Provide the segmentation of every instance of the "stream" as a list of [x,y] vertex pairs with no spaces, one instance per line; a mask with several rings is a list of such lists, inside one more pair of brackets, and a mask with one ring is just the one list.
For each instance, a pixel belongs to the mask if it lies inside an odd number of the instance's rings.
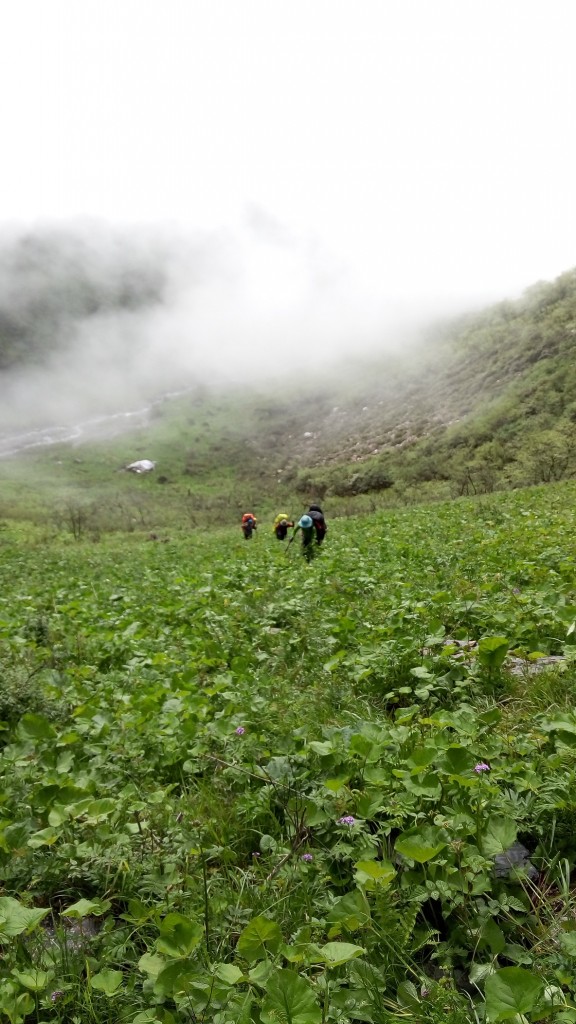
[[150,415],[154,409],[165,402],[190,393],[194,389],[191,387],[177,391],[167,392],[140,409],[97,416],[75,424],[47,426],[14,433],[0,431],[0,458],[5,458],[35,449],[46,448],[53,445],[109,438],[145,426],[149,421]]

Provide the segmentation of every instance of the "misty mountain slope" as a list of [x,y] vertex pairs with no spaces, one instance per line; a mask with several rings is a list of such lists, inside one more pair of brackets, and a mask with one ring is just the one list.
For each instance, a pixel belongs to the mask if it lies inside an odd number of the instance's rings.
[[576,417],[576,369],[573,356],[576,337],[576,272],[572,271],[550,284],[535,285],[517,303],[505,302],[434,328],[419,347],[378,360],[360,360],[312,374],[297,384],[290,380],[257,390],[245,387],[220,393],[199,390],[174,404],[165,403],[155,424],[150,424],[140,455],[152,450],[175,480],[182,471],[190,489],[206,489],[212,494],[254,493],[262,495],[319,494],[341,497],[389,489],[408,498],[489,491],[497,487],[545,482],[571,475],[576,469],[573,422]]
[[399,468],[409,455],[411,461],[419,452],[428,459],[447,449],[465,447],[471,452],[490,439],[522,444],[528,434],[569,424],[576,401],[576,372],[572,369],[576,335],[576,272],[569,272],[552,284],[535,285],[518,303],[507,302],[433,328],[421,345],[379,361],[359,361],[318,375],[306,394],[286,385],[284,398],[256,403],[250,441],[263,452],[275,446],[278,466],[283,470],[299,468],[316,469],[377,460]]
[[[418,346],[378,358],[330,362],[299,377],[257,385],[222,388],[197,386],[177,399],[157,404],[138,431],[100,442],[38,454],[38,459],[51,461],[56,478],[85,491],[133,488],[116,470],[136,458],[154,458],[158,463],[156,475],[144,484],[151,502],[158,479],[166,483],[163,494],[177,494],[230,507],[236,500],[289,500],[291,495],[324,495],[342,499],[387,490],[392,501],[488,492],[496,488],[546,482],[576,473],[576,362],[576,271],[570,271],[551,283],[535,284],[517,302],[505,302],[432,327]],[[36,457],[30,455],[25,462],[31,468]]]
[[166,282],[165,275],[159,256],[119,236],[101,235],[96,230],[85,236],[62,231],[47,231],[4,241],[0,247],[0,371],[33,365],[44,365],[73,342],[77,326],[93,317],[122,312],[127,313],[156,305],[161,301]]
[[[571,474],[576,468],[573,451],[573,424],[576,419],[576,271],[570,271],[551,284],[534,285],[517,303],[506,302],[435,329],[424,347],[411,351],[403,361],[374,364],[362,388],[351,383],[330,393],[335,405],[307,427],[312,436],[302,439],[285,467],[297,472],[306,481],[324,482],[335,493],[367,490],[371,480],[394,481],[404,486],[451,481],[466,494],[512,483],[540,482]],[[365,469],[349,466],[361,462]]]

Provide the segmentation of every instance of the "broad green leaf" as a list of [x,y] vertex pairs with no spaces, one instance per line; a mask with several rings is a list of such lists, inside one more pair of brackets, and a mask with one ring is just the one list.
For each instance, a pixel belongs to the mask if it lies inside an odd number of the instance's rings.
[[123,977],[122,972],[109,969],[105,969],[91,977],[90,981],[91,987],[98,991],[103,992],[106,996],[111,997],[117,993],[122,983]]
[[25,907],[18,901],[9,896],[0,897],[0,938],[13,937],[25,933],[30,933],[50,911],[49,908],[38,908],[30,909]]
[[274,968],[270,962],[271,961],[263,960],[256,964],[256,966],[250,970],[248,975],[250,982],[261,988],[264,988]]
[[331,924],[340,924],[349,931],[355,931],[365,926],[370,922],[371,916],[370,908],[367,898],[361,890],[355,890],[338,899],[327,914],[327,921]]
[[545,720],[539,723],[539,728],[544,732],[561,731],[576,734],[576,722],[568,716],[564,718],[556,718],[549,720]]
[[319,946],[311,942],[306,943],[299,943],[292,945],[281,944],[279,951],[280,955],[290,963],[302,963],[307,965],[316,964],[320,964],[324,962],[324,956]]
[[179,959],[166,965],[156,978],[154,985],[154,994],[163,997],[175,996],[176,994],[189,992],[191,987],[198,979],[198,965],[189,959]]
[[397,999],[401,1006],[411,1008],[409,1009],[421,1011],[421,1001],[419,997],[418,992],[412,981],[403,981],[398,985],[397,992]]
[[160,972],[166,965],[166,961],[157,954],[147,952],[139,959],[138,964],[139,970],[153,978],[156,978]]
[[349,781],[350,776],[348,775],[339,777],[326,779],[323,785],[332,792],[336,794],[342,790],[346,786]]
[[356,733],[351,737],[349,747],[350,753],[354,753],[360,755],[364,761],[375,751],[378,755],[378,749],[371,738],[361,733]]
[[480,835],[480,845],[482,853],[486,856],[493,856],[505,852],[516,841],[517,829],[513,819],[495,815],[491,815],[488,820]]
[[440,768],[452,775],[461,775],[470,770],[476,762],[472,753],[464,747],[452,747],[446,751],[439,764]]
[[83,918],[89,915],[94,916],[100,916],[107,912],[111,906],[110,900],[88,900],[83,898],[70,906],[62,912],[61,916],[79,919]]
[[240,935],[237,946],[238,953],[250,963],[266,957],[269,951],[272,955],[277,952],[282,938],[279,926],[274,921],[260,916],[252,919]]
[[429,766],[438,754],[438,750],[434,747],[420,747],[413,750],[406,760],[408,766],[415,769],[421,770]]
[[494,960],[487,963],[476,963],[470,968],[469,979],[473,984],[479,984],[485,982],[486,978],[495,972]]
[[319,741],[311,741],[309,744],[309,748],[321,756],[326,756],[334,753],[334,749],[331,743],[327,742]]
[[387,806],[386,798],[381,790],[376,790],[370,789],[356,797],[356,807],[359,817],[369,820],[373,818],[382,810]]
[[408,791],[417,795],[426,797],[429,799],[439,799],[441,795],[441,787],[436,773],[429,773],[425,775],[416,774],[415,778],[405,778],[404,785]]
[[[64,809],[68,817],[73,818],[78,818],[85,814],[89,806],[94,802],[92,797],[87,797],[67,804]],[[60,808],[62,805],[56,805]]]
[[430,670],[424,666],[417,666],[410,669],[410,674],[417,678],[424,679],[429,679],[433,681],[434,677]]
[[255,1003],[253,995],[249,992],[235,992],[227,1003],[225,1012],[226,1024],[252,1024],[257,1018],[257,1014],[254,1004]]
[[51,846],[56,842],[60,834],[56,828],[51,827],[47,827],[34,833],[27,842],[28,846],[33,849],[39,848],[43,846]]
[[118,806],[118,802],[111,798],[101,798],[103,799],[93,800],[89,802],[84,812],[87,823],[96,823],[107,817],[116,810]]
[[378,888],[389,884],[396,875],[395,869],[391,863],[384,861],[360,861],[355,864],[356,871],[354,876],[359,885],[368,890],[374,890]]
[[53,739],[56,735],[56,731],[49,721],[44,717],[39,714],[28,713],[23,715],[20,721],[20,727],[27,736],[38,739]]
[[240,981],[245,980],[245,975],[236,965],[229,963],[221,963],[214,966],[214,974],[222,981],[230,985],[235,985]]
[[403,856],[419,863],[424,863],[430,860],[446,846],[448,841],[446,834],[439,828],[435,826],[423,826],[410,829],[398,836],[395,845],[395,850]]
[[480,942],[488,945],[492,954],[496,956],[502,952],[506,945],[506,940],[502,931],[495,922],[493,918],[489,918],[482,927],[480,935]]
[[51,809],[48,816],[48,821],[50,826],[57,827],[67,820],[69,816],[67,808],[66,808],[61,805],[55,804]]
[[273,973],[266,985],[266,993],[260,1015],[262,1024],[317,1024],[321,1024],[322,1018],[322,1012],[316,1001],[315,995],[309,983],[303,978],[291,970],[283,969]]
[[364,773],[364,776],[367,782],[375,786],[383,786],[389,783],[390,773],[389,769],[377,766],[379,767],[368,767]]
[[202,925],[178,913],[171,913],[164,918],[160,926],[160,935],[155,944],[158,951],[172,957],[188,957],[201,941],[203,934],[203,929]]
[[54,973],[52,970],[48,971],[38,969],[34,969],[26,972],[15,970],[12,973],[25,988],[39,992],[43,990],[54,977]]
[[334,941],[325,944],[320,950],[325,960],[326,964],[330,967],[334,967],[363,955],[367,951],[363,948],[350,943]]
[[576,932],[561,932],[559,938],[560,944],[564,952],[571,957],[576,957]]
[[30,992],[22,992],[14,982],[9,981],[5,981],[0,984],[0,1011],[5,1018],[12,1024],[22,1024],[35,1007],[34,999]]
[[531,972],[519,967],[506,967],[497,971],[486,979],[485,988],[486,1007],[488,1020],[492,1023],[513,1018],[518,1014],[527,1014],[535,1008],[543,988],[543,982]]
[[502,637],[483,637],[478,644],[478,656],[481,664],[490,669],[495,669],[500,668],[508,652],[510,645],[509,639]]

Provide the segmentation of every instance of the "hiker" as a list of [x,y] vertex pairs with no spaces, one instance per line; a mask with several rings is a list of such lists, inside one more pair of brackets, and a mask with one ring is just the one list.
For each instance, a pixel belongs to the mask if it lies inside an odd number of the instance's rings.
[[251,539],[253,531],[257,530],[257,521],[255,516],[251,513],[246,513],[242,516],[241,527],[246,540]]
[[325,537],[327,531],[327,527],[322,509],[317,504],[313,504],[309,506],[308,514],[313,521],[316,534],[316,541],[317,545],[321,545]]
[[286,513],[279,513],[276,517],[273,524],[273,528],[275,535],[278,540],[283,541],[286,539],[287,533],[289,528],[293,528],[295,524],[291,521]]
[[310,515],[304,514],[294,529],[292,541],[300,529],[302,532],[302,552],[307,561],[311,561],[314,556],[315,552],[313,543],[315,538],[315,527],[314,522]]

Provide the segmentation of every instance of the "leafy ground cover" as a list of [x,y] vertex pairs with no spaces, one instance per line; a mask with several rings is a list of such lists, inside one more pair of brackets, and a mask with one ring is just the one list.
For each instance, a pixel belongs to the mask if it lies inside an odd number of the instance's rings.
[[[135,532],[97,543],[45,537],[6,526],[0,533],[1,732],[0,863],[1,1012],[11,1021],[190,1022],[289,1024],[559,1020],[576,1021],[576,907],[571,879],[576,852],[575,819],[576,672],[575,485],[567,485],[331,522],[327,543],[310,565],[264,528],[247,544],[236,529],[176,536],[162,544]],[[539,672],[541,658],[552,655],[561,660]]]

